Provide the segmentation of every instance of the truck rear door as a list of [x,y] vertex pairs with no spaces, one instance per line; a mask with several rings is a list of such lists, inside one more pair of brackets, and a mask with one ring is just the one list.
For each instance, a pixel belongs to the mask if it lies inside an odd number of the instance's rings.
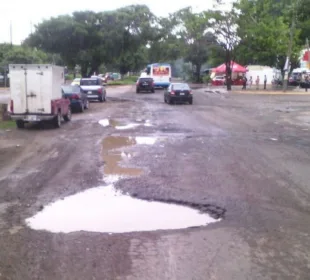
[[10,97],[14,104],[13,114],[23,114],[25,113],[27,109],[26,102],[26,89],[25,87],[26,83],[25,70],[19,66],[17,66],[13,65],[10,69]]
[[26,69],[26,102],[27,110],[29,114],[51,114],[51,97],[52,89],[50,85],[50,81],[53,77],[50,77],[52,73],[48,69],[40,68],[33,66]]

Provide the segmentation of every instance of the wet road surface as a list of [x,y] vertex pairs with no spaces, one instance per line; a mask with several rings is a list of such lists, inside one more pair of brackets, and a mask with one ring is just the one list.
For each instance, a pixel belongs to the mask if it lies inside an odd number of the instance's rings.
[[[218,93],[202,89],[194,90],[194,105],[168,105],[164,103],[162,90],[152,94],[136,94],[132,86],[108,88],[108,100],[105,104],[91,103],[90,109],[81,114],[74,114],[72,122],[65,124],[59,130],[37,127],[0,133],[0,279],[181,279],[309,279],[310,263],[310,137],[310,96],[250,95]],[[122,233],[79,231],[68,233],[55,233],[42,230],[34,230],[27,226],[26,219],[40,213],[48,204],[92,188],[112,184],[118,190],[135,198],[187,206],[209,215],[218,221],[207,225],[180,229]],[[76,208],[76,216],[81,215],[80,223],[92,205],[88,202]],[[159,218],[150,216],[149,221]],[[160,212],[164,221],[166,216]]]

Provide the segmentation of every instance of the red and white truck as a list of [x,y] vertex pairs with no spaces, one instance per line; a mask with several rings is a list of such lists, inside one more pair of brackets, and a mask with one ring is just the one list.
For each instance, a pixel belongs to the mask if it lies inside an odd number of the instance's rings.
[[10,100],[9,109],[11,118],[16,121],[17,128],[24,128],[25,123],[47,121],[52,121],[56,128],[60,128],[63,118],[66,122],[71,120],[71,115],[70,100],[64,97],[61,90],[61,86],[65,84],[64,73],[64,67],[46,64],[9,64],[10,82]]

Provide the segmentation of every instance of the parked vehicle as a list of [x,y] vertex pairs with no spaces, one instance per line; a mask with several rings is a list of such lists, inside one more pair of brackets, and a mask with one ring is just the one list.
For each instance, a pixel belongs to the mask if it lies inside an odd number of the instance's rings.
[[66,121],[71,121],[71,114],[70,101],[62,96],[61,87],[64,83],[64,69],[65,68],[53,65],[25,64],[13,64],[9,66],[11,80],[10,97],[11,100],[9,108],[12,120],[15,120],[18,128],[24,128],[25,123],[47,121],[52,121],[55,127],[59,128],[61,126],[62,118]]
[[71,86],[78,85],[79,87],[81,78],[76,78],[72,81],[71,85],[73,85]]
[[80,86],[82,89],[87,95],[88,100],[97,100],[101,102],[107,101],[106,100],[106,90],[103,84],[103,82],[101,78],[97,77],[95,78],[82,78],[80,82]]
[[138,93],[142,91],[150,92],[154,93],[155,91],[154,84],[154,80],[152,78],[146,77],[141,77],[137,80],[136,87],[136,93]]
[[70,101],[71,106],[71,110],[77,110],[80,112],[84,112],[84,109],[88,109],[89,107],[89,101],[87,97],[87,94],[82,90],[80,86],[62,86],[62,93],[64,96],[64,97],[69,99]]
[[299,86],[301,82],[301,75],[302,77],[301,73],[292,73],[290,77],[289,76],[288,84],[291,86]]
[[169,87],[165,90],[164,95],[164,99],[165,103],[171,104],[174,103],[183,103],[187,102],[190,104],[194,103],[193,102],[193,94],[191,89],[187,83],[171,83]]
[[224,76],[215,76],[212,80],[212,86],[222,86],[226,84],[226,77]]
[[113,81],[114,79],[113,75],[111,75],[113,74],[109,72],[107,73],[106,73],[103,79],[104,79],[104,80],[106,84],[109,80]]

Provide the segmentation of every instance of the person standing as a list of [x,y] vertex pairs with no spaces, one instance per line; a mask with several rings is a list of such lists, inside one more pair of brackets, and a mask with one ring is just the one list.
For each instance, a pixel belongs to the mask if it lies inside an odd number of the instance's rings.
[[264,76],[264,90],[266,90],[267,80],[267,76],[265,74]]
[[256,82],[256,88],[258,91],[259,87],[260,79],[258,75],[255,82]]
[[250,76],[249,81],[249,87],[251,88],[253,83],[253,79],[252,76]]
[[245,75],[243,77],[243,85],[242,90],[245,90],[246,88],[247,83],[247,79]]

